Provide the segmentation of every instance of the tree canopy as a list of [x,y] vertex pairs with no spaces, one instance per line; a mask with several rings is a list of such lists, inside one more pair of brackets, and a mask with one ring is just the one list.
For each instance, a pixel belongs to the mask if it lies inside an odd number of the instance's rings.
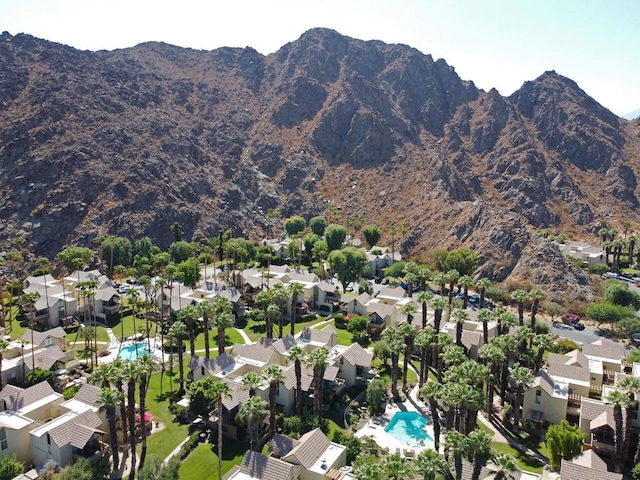
[[348,283],[357,281],[366,271],[367,263],[366,254],[361,250],[351,247],[346,247],[340,250],[335,250],[330,253],[328,259],[332,269],[345,290]]
[[552,470],[558,470],[562,459],[570,459],[582,451],[582,447],[584,436],[581,432],[578,425],[571,426],[568,421],[562,420],[560,424],[550,425],[545,436],[545,442],[550,452],[551,456],[550,461]]
[[91,249],[85,247],[73,246],[68,246],[56,255],[66,270],[69,272],[76,270],[78,264],[87,265],[91,260],[93,253]]
[[347,234],[347,230],[344,226],[336,224],[331,224],[326,228],[324,237],[327,244],[330,252],[340,249],[346,239]]
[[285,230],[289,236],[296,235],[301,232],[306,228],[306,222],[304,218],[295,214],[294,216],[290,217],[284,221],[284,226]]
[[368,225],[363,227],[362,231],[366,241],[370,249],[377,244],[381,236],[380,228],[376,225]]
[[431,252],[431,256],[437,269],[441,272],[447,272],[455,269],[460,275],[467,275],[471,276],[474,272],[478,255],[475,251],[465,248],[461,248],[456,250],[448,251],[445,249],[436,249]]
[[323,216],[315,216],[310,219],[309,224],[311,231],[320,237],[324,235],[327,224],[327,219]]

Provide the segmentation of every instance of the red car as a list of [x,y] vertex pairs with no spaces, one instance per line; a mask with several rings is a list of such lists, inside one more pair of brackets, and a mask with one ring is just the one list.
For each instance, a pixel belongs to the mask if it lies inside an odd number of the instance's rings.
[[579,315],[570,313],[565,313],[563,316],[563,323],[567,324],[574,325],[579,322],[581,318]]

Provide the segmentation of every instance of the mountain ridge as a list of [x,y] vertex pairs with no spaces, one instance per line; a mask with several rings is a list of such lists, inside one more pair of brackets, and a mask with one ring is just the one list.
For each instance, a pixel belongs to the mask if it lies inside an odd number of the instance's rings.
[[[397,240],[403,251],[423,260],[431,248],[469,246],[480,251],[478,274],[499,281],[511,274],[526,281],[567,277],[553,289],[587,291],[588,278],[532,233],[547,226],[583,238],[595,235],[601,223],[637,222],[640,122],[621,120],[584,93],[575,82],[550,71],[531,81],[508,97],[476,88],[473,82],[462,80],[446,62],[407,46],[352,39],[329,29],[313,29],[266,57],[251,48],[222,48],[210,51],[186,49],[151,41],[125,50],[87,52],[24,35],[0,36],[0,196],[1,240],[6,245],[17,235],[26,235],[40,254],[53,255],[68,242],[88,243],[96,234],[149,235],[164,248],[171,242],[170,224],[178,220],[195,240],[210,238],[222,227],[258,240],[276,226],[266,213],[272,208],[287,216],[300,213],[308,217],[324,212],[327,204],[335,205],[354,234],[363,223],[378,223],[386,233],[390,225],[409,225]],[[529,270],[540,250],[549,255],[549,263]]]

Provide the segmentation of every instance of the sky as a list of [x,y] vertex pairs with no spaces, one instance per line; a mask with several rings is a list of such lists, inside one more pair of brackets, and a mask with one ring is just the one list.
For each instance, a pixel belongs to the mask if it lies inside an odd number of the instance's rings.
[[160,41],[183,47],[210,50],[221,47],[251,47],[266,55],[295,40],[312,27],[327,27],[354,38],[406,44],[434,57],[445,59],[464,80],[471,80],[484,91],[495,87],[502,95],[510,95],[526,81],[535,79],[545,71],[552,70],[574,80],[588,94],[616,114],[621,115],[640,109],[640,37],[639,33],[640,1],[634,0],[276,0],[0,0],[0,30],[14,34],[23,33],[86,50],[127,48],[146,41]]

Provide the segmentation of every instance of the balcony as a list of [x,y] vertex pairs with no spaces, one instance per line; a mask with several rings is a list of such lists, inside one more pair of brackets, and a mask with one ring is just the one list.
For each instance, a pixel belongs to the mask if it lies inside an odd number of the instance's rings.
[[100,459],[105,456],[109,454],[109,445],[101,441],[93,439],[89,441],[86,446],[82,449],[73,448],[73,456],[74,462],[82,458],[86,458],[92,463]]

